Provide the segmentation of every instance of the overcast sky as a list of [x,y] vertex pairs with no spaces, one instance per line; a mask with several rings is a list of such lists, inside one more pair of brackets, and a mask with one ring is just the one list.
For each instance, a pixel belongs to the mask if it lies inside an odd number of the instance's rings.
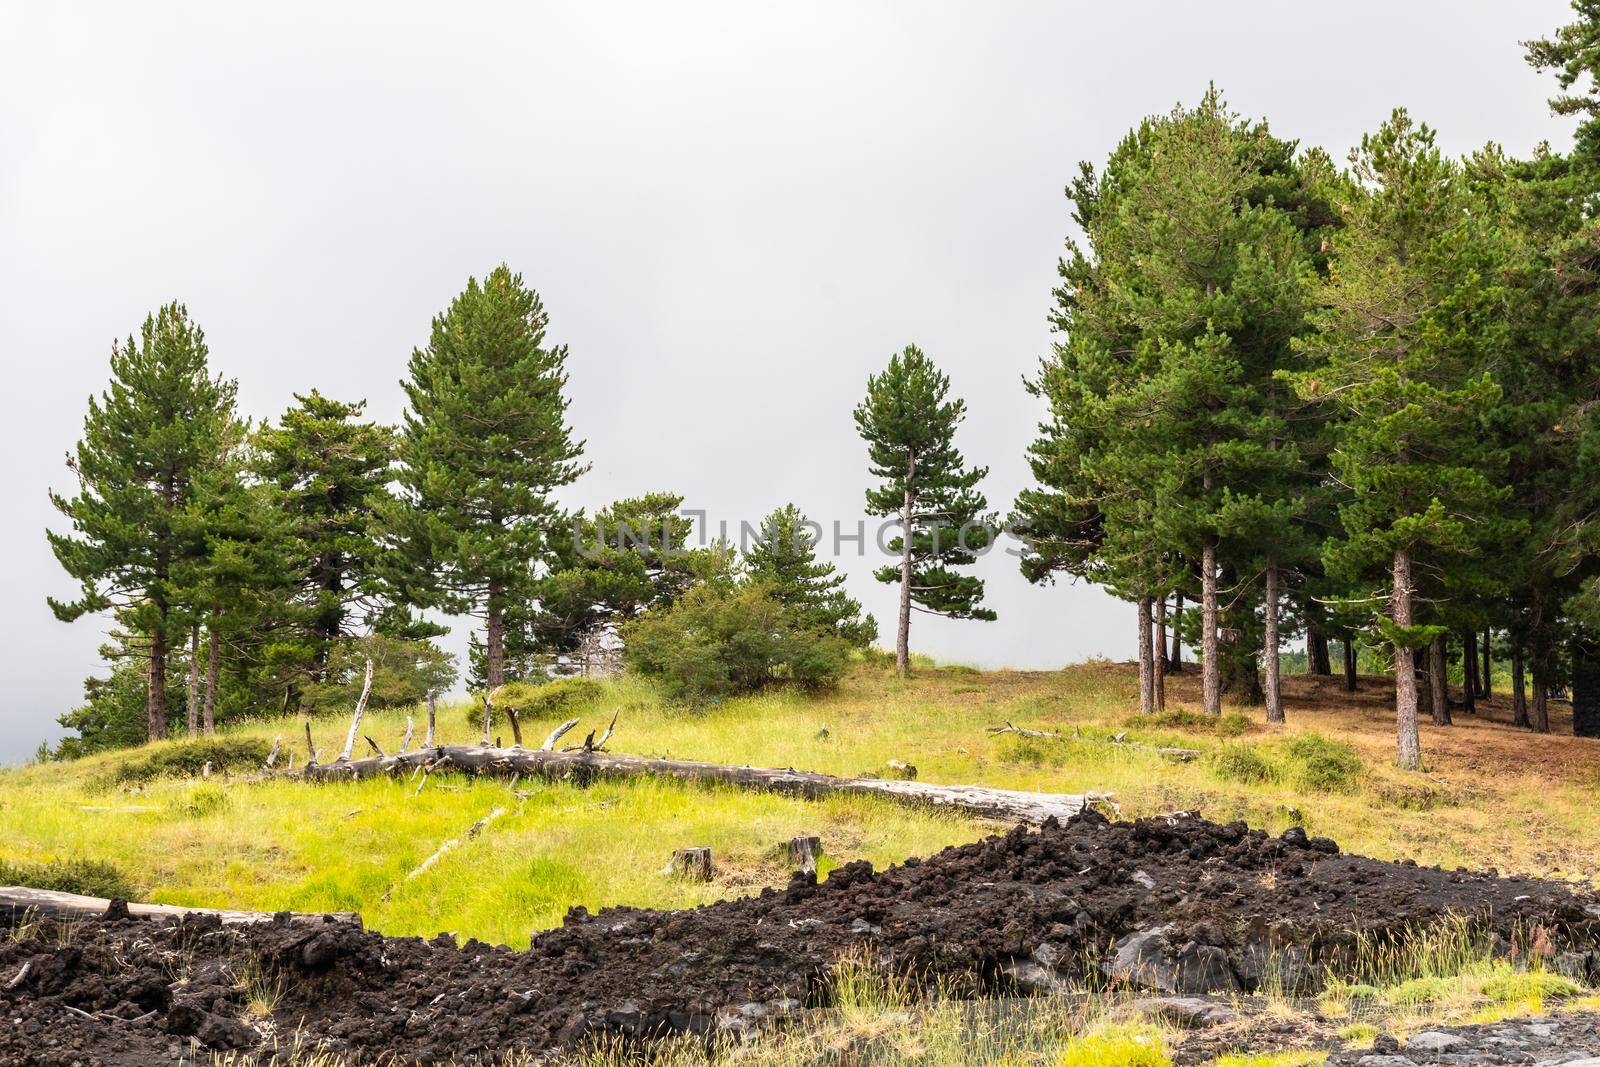
[[[1042,411],[1019,385],[1051,343],[1045,318],[1069,211],[1061,190],[1081,158],[1099,161],[1138,118],[1196,98],[1215,80],[1236,109],[1340,157],[1397,104],[1438,128],[1444,148],[1461,154],[1492,139],[1521,154],[1543,139],[1567,145],[1570,123],[1547,115],[1551,83],[1525,66],[1517,42],[1568,21],[1563,0],[1126,3],[320,4],[223,5],[5,4],[0,21],[0,348],[10,400],[0,424],[7,519],[0,533],[4,684],[0,760],[31,753],[96,668],[97,623],[58,623],[43,598],[74,592],[46,546],[47,488],[74,489],[62,459],[79,434],[87,396],[104,388],[110,346],[164,300],[181,299],[206,330],[215,369],[238,379],[246,415],[276,416],[299,389],[368,400],[377,419],[398,419],[405,359],[465,280],[505,260],[545,297],[553,338],[571,345],[571,417],[594,466],[565,499],[593,506],[639,491],[669,488],[734,526],[790,499],[822,522],[861,520],[866,458],[849,416],[869,373],[914,341],[946,369],[970,412],[957,440],[970,459],[989,466],[988,499],[1003,509],[1028,477],[1022,452]],[[913,649],[982,666],[1046,667],[1133,650],[1133,611],[1086,586],[1032,587],[998,554],[982,565],[998,623],[914,619]],[[846,546],[851,587],[891,634],[895,594]]]

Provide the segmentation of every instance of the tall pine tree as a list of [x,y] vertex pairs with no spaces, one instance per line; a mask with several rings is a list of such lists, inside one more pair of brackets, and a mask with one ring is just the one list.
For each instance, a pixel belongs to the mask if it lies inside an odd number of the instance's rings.
[[296,402],[272,425],[263,426],[254,437],[255,475],[275,489],[304,566],[299,584],[285,610],[296,615],[294,626],[301,636],[299,679],[290,678],[289,704],[293,705],[300,681],[319,681],[335,643],[373,625],[385,633],[411,633],[419,628],[382,576],[376,514],[391,499],[388,488],[396,447],[393,429],[362,419],[365,401],[347,402],[331,399],[315,391],[295,395]]
[[509,614],[530,612],[541,562],[550,557],[549,533],[558,510],[551,493],[581,475],[583,443],[574,439],[566,420],[566,347],[546,342],[548,318],[539,297],[503,264],[479,282],[475,277],[434,322],[428,347],[414,351],[403,386],[409,399],[398,444],[398,500],[380,507],[394,552],[387,573],[419,603],[483,618],[485,623],[484,683],[491,689],[505,682],[505,624]]
[[880,582],[900,584],[896,653],[897,672],[903,677],[909,673],[909,628],[912,609],[953,618],[995,620],[996,613],[981,606],[983,580],[955,569],[971,565],[993,540],[995,523],[983,514],[987,500],[977,488],[988,468],[968,467],[954,442],[954,433],[966,415],[963,399],[948,400],[949,380],[914,344],[893,356],[884,372],[869,377],[867,397],[853,412],[858,429],[868,446],[870,473],[883,481],[866,492],[868,514],[897,517],[900,531],[888,547],[900,555],[899,565],[887,565],[874,572]]
[[1485,369],[1504,352],[1506,333],[1489,213],[1471,201],[1458,167],[1437,152],[1432,131],[1398,111],[1352,155],[1356,183],[1345,206],[1346,226],[1333,239],[1332,270],[1313,318],[1318,329],[1297,342],[1310,366],[1293,379],[1302,397],[1323,402],[1342,419],[1334,470],[1350,492],[1341,510],[1342,532],[1323,549],[1330,570],[1388,611],[1376,621],[1395,658],[1398,763],[1413,770],[1421,767],[1416,654],[1442,631],[1420,618],[1418,584],[1421,570],[1466,565],[1504,520],[1503,454],[1487,431],[1486,418],[1502,394]]
[[55,615],[70,622],[86,614],[114,610],[141,637],[146,659],[146,735],[151,741],[167,736],[168,648],[185,599],[176,579],[186,560],[204,552],[205,529],[195,507],[197,474],[216,462],[232,422],[236,383],[211,374],[203,331],[191,321],[184,306],[173,301],[145,319],[138,335],[112,347],[112,382],[102,397],[90,399],[82,437],[67,463],[79,481],[79,494],[70,498],[52,492],[52,504],[71,521],[72,533],[48,533],[55,555],[69,575],[81,584],[76,600],[49,600]]

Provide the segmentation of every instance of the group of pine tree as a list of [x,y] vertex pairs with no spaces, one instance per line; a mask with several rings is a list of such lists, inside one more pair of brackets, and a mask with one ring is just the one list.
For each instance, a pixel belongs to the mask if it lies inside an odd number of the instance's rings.
[[[1515,724],[1549,731],[1551,694],[1571,690],[1579,732],[1600,732],[1600,100],[1600,5],[1578,2],[1579,21],[1527,46],[1530,63],[1557,72],[1557,112],[1583,116],[1573,150],[1516,160],[1493,144],[1459,161],[1439,151],[1433,131],[1399,109],[1351,153],[1347,168],[1230,111],[1218,93],[1139,124],[1099,168],[1086,164],[1067,190],[1081,236],[1061,262],[1051,321],[1060,339],[1027,386],[1050,413],[1028,455],[1034,479],[1009,518],[1029,580],[1082,577],[1137,605],[1142,708],[1158,708],[1184,645],[1199,650],[1204,710],[1217,714],[1225,695],[1282,721],[1281,648],[1304,633],[1311,672],[1329,674],[1329,642],[1341,642],[1348,687],[1363,661],[1393,675],[1401,766],[1421,766],[1419,715],[1449,725],[1456,677],[1467,708],[1509,660]],[[475,616],[470,684],[481,694],[514,679],[548,677],[600,631],[618,634],[629,663],[689,700],[780,683],[829,684],[878,632],[815,549],[820,529],[791,504],[768,515],[765,537],[741,556],[721,541],[690,548],[682,497],[662,492],[570,514],[554,498],[584,474],[583,445],[567,422],[567,348],[549,343],[540,298],[504,266],[458,295],[411,358],[399,428],[363,420],[364,404],[306,394],[274,423],[251,427],[235,412],[235,384],[211,372],[204,335],[178,303],[162,308],[112,354],[112,386],[91,406],[71,465],[80,493],[52,499],[73,525],[51,545],[82,593],[52,606],[61,618],[112,612],[111,676],[88,681],[88,703],[62,720],[81,734],[64,751],[127,743],[269,709],[306,711],[347,699],[365,660],[377,664],[374,701],[407,702],[451,685],[456,671],[425,612]],[[908,672],[911,613],[993,620],[971,566],[1001,531],[954,437],[966,410],[928,355],[910,345],[873,376],[854,415],[875,479],[865,504],[899,531],[876,578],[899,587],[895,666]]]
[[843,590],[843,576],[816,558],[814,525],[792,504],[776,509],[742,558],[721,541],[695,547],[681,496],[655,492],[589,513],[560,509],[553,494],[584,474],[583,447],[566,420],[567,349],[546,341],[547,316],[537,295],[504,266],[468,286],[432,324],[431,336],[409,361],[404,419],[397,429],[364,419],[364,405],[310,392],[274,422],[252,427],[236,413],[236,384],[212,372],[205,335],[179,303],[163,306],[112,351],[110,388],[89,403],[82,439],[67,460],[79,492],[51,497],[72,530],[48,535],[57,558],[80,588],[76,600],[50,602],[60,619],[110,612],[115,628],[103,651],[112,672],[87,681],[87,703],[61,719],[80,734],[61,744],[58,756],[214,729],[217,722],[248,715],[312,711],[350,702],[373,662],[372,705],[414,703],[453,684],[457,665],[429,640],[444,632],[426,612],[481,619],[482,640],[472,640],[471,682],[480,695],[514,680],[558,675],[585,641],[621,631],[638,668],[661,676],[676,695],[700,699],[775,683],[826,684],[877,637],[875,624]]
[[[1394,675],[1399,764],[1420,767],[1419,713],[1449,725],[1455,669],[1468,707],[1487,685],[1494,656],[1509,659],[1516,724],[1548,731],[1550,693],[1573,688],[1577,729],[1600,732],[1600,583],[1600,101],[1592,90],[1553,101],[1557,111],[1586,116],[1572,152],[1515,160],[1493,144],[1459,161],[1440,152],[1433,131],[1399,109],[1351,153],[1347,168],[1230,112],[1217,92],[1137,127],[1098,169],[1086,165],[1068,190],[1084,240],[1063,258],[1052,321],[1061,338],[1029,386],[1051,413],[1029,455],[1036,485],[1018,499],[1018,521],[1029,546],[1023,570],[1036,581],[1061,572],[1100,583],[1139,606],[1142,706],[1159,705],[1168,625],[1201,650],[1204,710],[1216,713],[1226,693],[1281,722],[1280,649],[1286,633],[1307,633],[1312,670],[1327,673],[1329,640],[1342,641],[1351,689],[1358,659],[1375,660]],[[1583,20],[1527,47],[1533,65],[1557,70],[1563,91],[1596,74],[1600,5],[1576,4]]]

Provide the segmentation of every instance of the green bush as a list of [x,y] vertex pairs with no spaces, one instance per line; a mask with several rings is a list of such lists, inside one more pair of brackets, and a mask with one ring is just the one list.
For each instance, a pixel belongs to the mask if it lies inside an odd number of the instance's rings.
[[1254,723],[1249,716],[1239,712],[1228,712],[1215,720],[1214,732],[1220,737],[1236,737],[1248,732],[1254,728]]
[[1184,708],[1175,708],[1163,712],[1137,715],[1127,720],[1127,726],[1142,729],[1162,729],[1214,734],[1220,737],[1236,737],[1254,729],[1255,725],[1248,715],[1238,712],[1229,712],[1218,717]]
[[453,686],[457,676],[456,658],[426,641],[405,640],[375,633],[358,638],[344,639],[333,645],[322,681],[305,686],[304,694],[307,704],[316,709],[353,708],[363,689],[366,663],[370,657],[374,668],[368,707],[373,709],[412,706],[423,701],[429,691],[442,692]]
[[115,779],[118,784],[140,784],[157,779],[199,777],[208,761],[214,773],[257,770],[263,765],[269,753],[269,745],[265,740],[238,738],[218,738],[180,741],[157,749],[142,757],[126,761],[116,770]]
[[213,814],[226,808],[228,804],[228,794],[218,786],[209,783],[197,786],[188,791],[188,795],[175,801],[173,806],[177,813],[183,816],[198,818]]
[[1289,776],[1296,786],[1305,790],[1321,792],[1351,792],[1357,787],[1364,773],[1364,767],[1359,753],[1350,745],[1312,733],[1298,735],[1284,748],[1289,766]]
[[1218,749],[1210,758],[1213,772],[1222,780],[1252,784],[1264,784],[1277,780],[1280,774],[1278,766],[1270,759],[1255,748],[1245,744],[1227,744]]
[[136,889],[123,873],[113,865],[102,861],[74,859],[33,864],[0,860],[0,885],[13,885],[106,898],[133,899],[137,894]]
[[785,683],[813,690],[834,686],[849,666],[851,648],[846,640],[808,625],[803,614],[776,601],[763,584],[730,585],[718,582],[696,586],[670,607],[653,610],[624,627],[625,659],[630,668],[659,682],[670,698],[693,703],[708,702]]

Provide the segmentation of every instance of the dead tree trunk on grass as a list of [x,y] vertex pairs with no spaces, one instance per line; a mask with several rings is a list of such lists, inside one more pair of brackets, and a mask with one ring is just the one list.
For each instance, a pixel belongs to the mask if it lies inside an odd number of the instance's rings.
[[373,675],[373,662],[369,657],[366,661],[363,688],[357,703],[344,746],[338,759],[342,764],[350,761],[361,721],[370,693]]
[[948,809],[1000,821],[1039,824],[1050,818],[1066,820],[1093,802],[1110,799],[1108,795],[1039,793],[964,785],[940,785],[916,781],[867,778],[846,778],[789,769],[745,767],[694,761],[613,754],[582,746],[562,751],[450,745],[427,748],[403,754],[310,765],[303,770],[304,779],[325,782],[407,774],[420,769],[507,778],[518,776],[571,781],[583,785],[598,780],[654,776],[687,782],[738,787],[812,799],[841,795],[880,797],[909,805]]

